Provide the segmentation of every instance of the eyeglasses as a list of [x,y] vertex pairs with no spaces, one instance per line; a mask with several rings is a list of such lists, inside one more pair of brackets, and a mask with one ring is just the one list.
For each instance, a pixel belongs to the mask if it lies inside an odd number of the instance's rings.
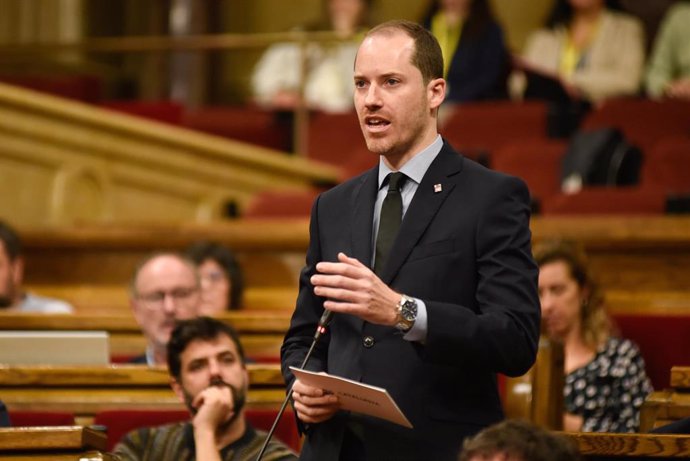
[[225,273],[221,271],[211,271],[204,273],[200,273],[200,277],[201,281],[206,282],[211,284],[215,284],[220,282],[226,279],[227,277]]
[[146,294],[140,294],[136,297],[151,307],[156,307],[162,305],[166,297],[169,296],[176,302],[185,301],[189,300],[193,295],[197,293],[198,289],[197,287],[182,287],[167,291],[157,291]]

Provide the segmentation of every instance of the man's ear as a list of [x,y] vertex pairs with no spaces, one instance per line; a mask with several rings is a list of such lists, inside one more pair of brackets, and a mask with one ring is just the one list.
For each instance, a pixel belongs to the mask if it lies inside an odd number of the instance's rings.
[[186,404],[185,399],[184,393],[181,385],[177,380],[176,378],[172,377],[170,379],[170,384],[172,389],[178,398],[178,399],[181,403]]
[[23,256],[18,256],[11,262],[12,272],[12,280],[15,286],[21,291],[21,287],[23,282],[23,278],[25,262]]
[[430,81],[427,85],[427,92],[429,104],[431,110],[437,109],[445,99],[446,85],[446,81],[442,78],[438,78]]

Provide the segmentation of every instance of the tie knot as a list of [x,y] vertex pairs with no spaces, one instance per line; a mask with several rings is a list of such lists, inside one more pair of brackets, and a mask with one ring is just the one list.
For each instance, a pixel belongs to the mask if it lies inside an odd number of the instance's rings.
[[397,172],[389,174],[389,178],[388,191],[399,191],[401,187],[402,187],[404,183],[406,178],[407,178],[405,174],[401,172]]

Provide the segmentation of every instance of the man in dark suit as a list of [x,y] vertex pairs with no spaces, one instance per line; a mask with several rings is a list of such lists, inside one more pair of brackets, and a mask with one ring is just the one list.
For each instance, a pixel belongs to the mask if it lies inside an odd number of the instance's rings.
[[[301,459],[314,460],[455,460],[464,438],[503,418],[495,374],[523,375],[534,362],[538,343],[540,313],[537,292],[537,268],[530,253],[529,194],[522,180],[491,171],[457,154],[437,133],[437,113],[445,93],[441,52],[436,40],[423,27],[405,20],[378,25],[367,34],[359,49],[355,64],[355,104],[368,150],[380,155],[379,166],[321,195],[313,205],[306,265],[301,274],[297,305],[281,351],[284,377],[290,384],[295,379],[287,366],[301,366],[324,308],[335,313],[330,330],[317,345],[307,367],[386,388],[415,428],[409,429],[382,420],[339,411],[337,396],[295,380],[292,395],[294,407],[306,436]],[[399,190],[403,219],[388,251],[379,242],[389,233],[387,197],[390,172],[405,173]]]

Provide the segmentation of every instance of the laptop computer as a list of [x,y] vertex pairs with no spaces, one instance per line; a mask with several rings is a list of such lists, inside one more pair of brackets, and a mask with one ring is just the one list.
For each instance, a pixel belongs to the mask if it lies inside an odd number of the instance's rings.
[[0,364],[19,365],[35,364],[54,365],[104,365],[109,364],[109,340],[108,333],[104,331],[0,331]]

